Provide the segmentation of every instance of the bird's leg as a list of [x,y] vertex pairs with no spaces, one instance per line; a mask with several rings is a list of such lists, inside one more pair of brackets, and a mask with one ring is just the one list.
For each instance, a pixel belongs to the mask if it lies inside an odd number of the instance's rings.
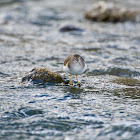
[[78,78],[76,74],[77,83],[79,84]]
[[70,74],[70,83],[68,84],[73,85],[72,80],[72,76]]
[[77,75],[76,74],[77,84],[80,88],[81,86],[81,84],[79,83]]

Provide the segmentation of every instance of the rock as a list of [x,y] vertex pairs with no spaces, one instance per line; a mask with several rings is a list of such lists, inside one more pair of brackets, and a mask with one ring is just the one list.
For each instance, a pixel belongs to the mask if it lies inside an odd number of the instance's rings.
[[85,13],[85,18],[88,19],[99,22],[120,22],[131,21],[135,21],[136,19],[137,14],[138,16],[138,11],[136,10],[132,10],[125,7],[123,7],[117,4],[111,2],[107,2],[101,1],[96,3],[95,3],[92,8]]
[[81,31],[79,32],[84,31],[83,29],[76,27],[72,25],[67,25],[59,29],[60,32],[66,32],[77,31]]
[[140,81],[136,79],[128,77],[121,77],[114,79],[113,82],[121,85],[132,86],[136,86],[140,87]]
[[51,83],[63,83],[68,84],[69,81],[65,81],[61,76],[61,75],[51,71],[49,69],[45,68],[35,68],[33,69],[29,72],[22,78],[21,83],[28,81],[32,81],[34,83],[48,83],[46,82]]

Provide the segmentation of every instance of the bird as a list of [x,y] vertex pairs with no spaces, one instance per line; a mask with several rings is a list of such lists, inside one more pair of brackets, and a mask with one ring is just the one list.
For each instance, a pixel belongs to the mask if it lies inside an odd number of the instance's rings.
[[65,60],[64,61],[63,69],[64,71],[69,73],[70,75],[70,83],[68,84],[73,85],[72,80],[72,75],[76,75],[77,83],[79,84],[78,78],[77,75],[81,75],[83,73],[87,70],[87,65],[83,57],[78,54],[72,54],[68,56],[67,56]]

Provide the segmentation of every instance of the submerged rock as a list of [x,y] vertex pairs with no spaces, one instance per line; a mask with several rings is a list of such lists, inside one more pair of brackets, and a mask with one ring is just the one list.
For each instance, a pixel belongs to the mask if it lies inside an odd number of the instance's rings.
[[92,8],[85,13],[85,18],[95,21],[100,22],[120,22],[131,21],[135,21],[136,19],[137,14],[138,16],[138,11],[136,10],[132,10],[128,8],[120,6],[120,5],[110,2],[107,2],[101,1],[96,3],[95,3]]
[[28,81],[32,81],[34,83],[47,83],[45,82],[52,83],[63,83],[67,84],[68,82],[69,81],[65,81],[61,76],[61,75],[51,71],[49,69],[45,68],[35,68],[33,69],[29,72],[22,78],[21,83]]
[[136,86],[140,87],[140,81],[136,79],[128,77],[119,77],[121,78],[114,79],[113,82],[119,84],[129,86]]
[[60,32],[66,32],[77,31],[81,31],[79,32],[85,31],[83,29],[76,27],[72,25],[67,25],[59,29]]

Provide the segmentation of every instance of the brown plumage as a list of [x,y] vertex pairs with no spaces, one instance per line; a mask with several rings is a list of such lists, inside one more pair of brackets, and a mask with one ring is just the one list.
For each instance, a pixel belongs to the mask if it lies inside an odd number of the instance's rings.
[[77,61],[78,62],[80,58],[81,60],[81,62],[84,68],[85,64],[85,59],[84,61],[83,57],[79,56],[81,55],[75,54],[74,55],[70,55],[66,58],[64,62],[64,65],[65,67],[68,62],[68,66],[71,70],[71,64],[73,61]]

